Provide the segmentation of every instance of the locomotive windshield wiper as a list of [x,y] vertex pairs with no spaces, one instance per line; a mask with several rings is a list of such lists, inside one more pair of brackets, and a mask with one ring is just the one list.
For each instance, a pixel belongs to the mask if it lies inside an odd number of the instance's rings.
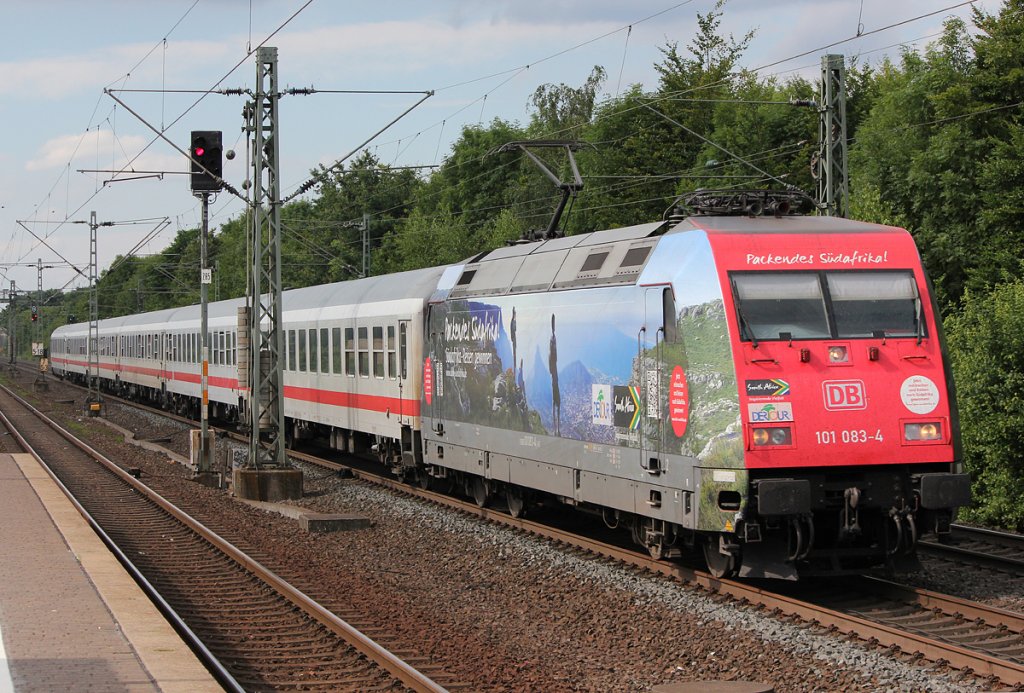
[[753,348],[758,348],[758,341],[754,332],[754,331],[746,317],[743,311],[741,302],[737,302],[736,307],[742,330],[745,329],[750,338]]

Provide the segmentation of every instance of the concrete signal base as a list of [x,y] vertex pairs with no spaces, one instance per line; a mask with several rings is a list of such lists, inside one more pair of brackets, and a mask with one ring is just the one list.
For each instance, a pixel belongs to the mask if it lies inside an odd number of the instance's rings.
[[237,468],[232,471],[233,495],[239,499],[272,502],[284,500],[296,500],[302,498],[303,482],[303,476],[301,471],[293,468],[277,469],[249,469]]

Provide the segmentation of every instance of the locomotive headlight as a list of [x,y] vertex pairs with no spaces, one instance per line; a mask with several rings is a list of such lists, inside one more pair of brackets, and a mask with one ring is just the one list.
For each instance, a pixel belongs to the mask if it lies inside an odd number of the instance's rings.
[[837,346],[830,346],[828,350],[829,358],[829,363],[846,363],[849,358],[847,348],[844,346],[835,345]]
[[790,427],[771,427],[769,428],[756,428],[752,429],[752,441],[755,446],[787,446],[792,444],[792,435]]
[[926,422],[922,423],[906,423],[904,426],[905,436],[905,440],[914,442],[933,441],[937,441],[942,439],[942,430],[941,423],[937,422]]

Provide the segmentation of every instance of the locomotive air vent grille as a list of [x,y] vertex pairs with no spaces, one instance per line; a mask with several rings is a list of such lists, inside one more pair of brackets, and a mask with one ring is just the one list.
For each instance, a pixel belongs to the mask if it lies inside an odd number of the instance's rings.
[[616,273],[617,275],[638,274],[645,262],[651,250],[651,246],[642,246],[629,249],[624,256]]
[[584,262],[578,274],[578,278],[589,278],[597,276],[609,254],[607,250],[590,253]]

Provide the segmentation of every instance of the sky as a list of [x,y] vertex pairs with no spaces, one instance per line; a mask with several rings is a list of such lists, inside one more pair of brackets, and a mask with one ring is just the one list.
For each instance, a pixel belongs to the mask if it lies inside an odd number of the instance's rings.
[[[697,15],[712,11],[714,0],[430,0],[88,0],[0,0],[4,20],[0,38],[0,120],[9,136],[0,143],[0,288],[36,291],[41,259],[44,289],[88,287],[91,215],[95,211],[98,228],[96,261],[101,274],[119,254],[158,254],[180,230],[201,224],[201,206],[188,189],[187,160],[156,132],[186,151],[191,130],[220,130],[236,157],[224,162],[224,178],[240,191],[248,175],[242,112],[246,97],[203,92],[219,89],[255,89],[255,48],[260,45],[278,48],[278,87],[403,93],[285,95],[279,105],[282,198],[296,191],[318,164],[330,164],[352,152],[433,90],[432,95],[366,145],[382,162],[395,166],[431,166],[442,162],[463,127],[500,119],[528,124],[530,95],[543,84],[582,85],[596,64],[608,73],[599,99],[610,98],[636,84],[655,90],[663,47],[677,42],[682,52],[695,36]],[[739,37],[756,32],[740,64],[763,75],[818,77],[822,54],[839,53],[873,64],[934,41],[948,16],[970,17],[971,5],[945,0],[729,0],[722,9],[721,32]],[[225,191],[210,201],[210,230],[242,214],[243,202]],[[979,0],[974,6],[996,13],[998,0]]]

